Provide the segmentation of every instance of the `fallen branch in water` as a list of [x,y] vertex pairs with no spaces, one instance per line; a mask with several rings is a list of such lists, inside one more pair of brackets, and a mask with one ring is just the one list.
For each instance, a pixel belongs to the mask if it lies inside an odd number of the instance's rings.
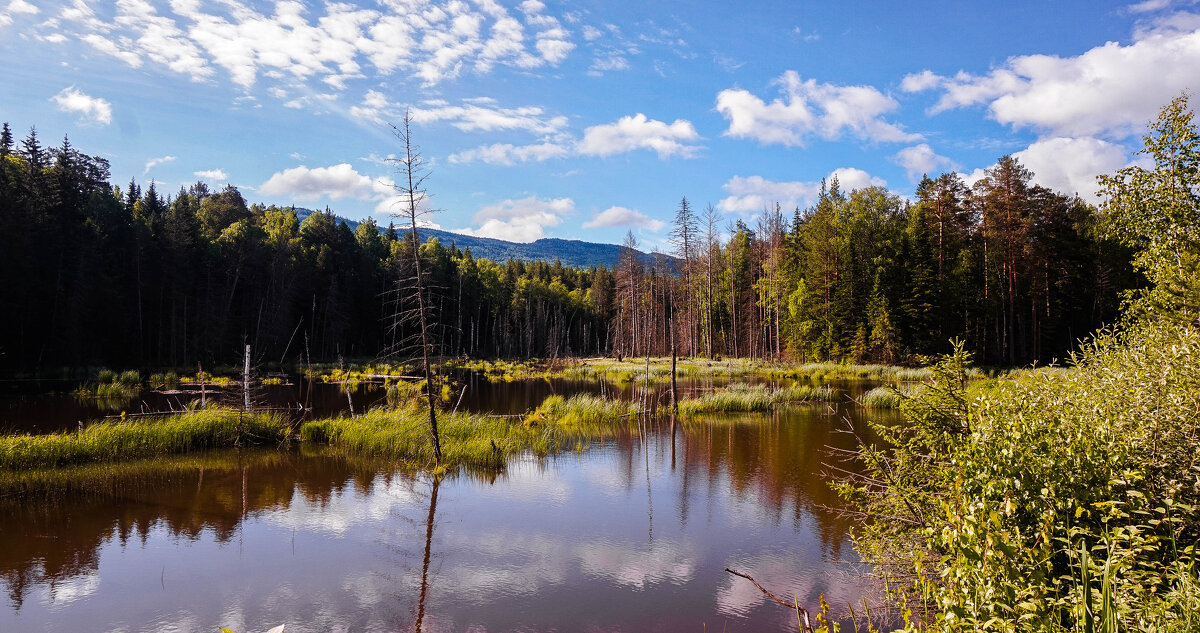
[[786,601],[781,599],[758,583],[754,578],[747,574],[729,568],[725,568],[725,572],[747,579],[766,596],[777,603],[783,606],[796,611],[798,618],[798,623],[805,633],[816,633],[812,625],[809,612],[798,604],[798,600],[792,603]]

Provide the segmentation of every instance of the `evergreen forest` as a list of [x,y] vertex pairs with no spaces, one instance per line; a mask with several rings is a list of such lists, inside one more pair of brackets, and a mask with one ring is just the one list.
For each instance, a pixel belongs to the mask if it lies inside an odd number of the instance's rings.
[[[972,187],[957,173],[926,176],[910,201],[879,187],[845,191],[832,179],[810,208],[765,208],[753,224],[730,222],[710,205],[699,211],[685,196],[674,211],[671,257],[644,258],[631,231],[616,267],[575,268],[542,262],[493,262],[432,238],[419,246],[440,355],[490,358],[669,355],[673,342],[680,355],[915,364],[924,356],[947,352],[950,339],[962,338],[982,364],[1016,366],[1060,360],[1092,331],[1116,318],[1123,292],[1143,284],[1131,265],[1131,250],[1097,231],[1098,210],[1078,197],[1040,187],[1017,159],[1005,155]],[[260,362],[370,358],[402,350],[413,334],[402,316],[409,308],[413,241],[407,232],[366,219],[353,229],[327,209],[299,221],[295,209],[249,203],[232,185],[216,191],[202,182],[166,194],[151,183],[114,184],[107,160],[75,148],[66,137],[55,147],[45,146],[34,127],[18,142],[6,122],[0,140],[0,337],[0,372],[31,373],[90,366],[179,367],[232,362],[248,342]]]

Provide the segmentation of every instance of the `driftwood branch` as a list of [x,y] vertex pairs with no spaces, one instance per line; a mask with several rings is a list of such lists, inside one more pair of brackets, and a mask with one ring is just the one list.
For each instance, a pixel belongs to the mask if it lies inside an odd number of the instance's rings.
[[815,633],[808,610],[800,606],[797,601],[790,603],[780,598],[765,588],[752,577],[748,574],[737,571],[729,568],[725,568],[726,572],[748,580],[766,596],[775,602],[789,609],[794,609],[801,620],[799,623],[805,633]]

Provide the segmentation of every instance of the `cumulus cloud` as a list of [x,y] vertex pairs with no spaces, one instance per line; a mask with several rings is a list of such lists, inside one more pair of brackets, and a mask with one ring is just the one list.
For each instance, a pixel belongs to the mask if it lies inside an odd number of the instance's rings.
[[76,115],[82,120],[102,125],[108,125],[112,119],[112,104],[105,99],[90,96],[72,86],[63,89],[51,99],[60,111]]
[[472,219],[480,227],[457,229],[458,233],[524,243],[532,242],[543,237],[545,228],[559,225],[564,215],[574,211],[574,201],[569,198],[560,198],[545,200],[534,196],[521,199],[508,199],[482,208]]
[[745,89],[725,89],[717,95],[716,108],[730,123],[725,135],[733,137],[753,139],[765,144],[782,144],[788,146],[804,146],[808,138],[815,135],[825,139],[836,139],[847,133],[864,140],[883,142],[906,142],[920,140],[920,135],[906,132],[897,125],[884,120],[881,116],[898,108],[895,100],[871,86],[841,86],[819,83],[812,79],[804,80],[794,71],[787,71],[773,83],[779,86],[782,95],[768,103]]
[[40,11],[37,7],[23,0],[12,0],[9,4],[0,10],[0,27],[5,27],[13,24],[15,15],[37,15]]
[[665,226],[664,222],[652,218],[638,211],[619,206],[613,206],[599,213],[590,220],[581,225],[585,228],[618,227],[626,227],[635,226],[645,228],[655,232],[659,231]]
[[[148,62],[199,81],[210,79],[222,70],[231,82],[248,90],[264,77],[324,83],[340,91],[350,79],[365,77],[369,71],[382,76],[404,71],[429,86],[461,76],[465,72],[486,73],[501,65],[524,70],[560,64],[575,47],[558,18],[545,13],[545,6],[523,5],[516,13],[491,0],[470,3],[459,0],[422,0],[381,2],[369,8],[339,2],[314,5],[292,1],[266,3],[270,11],[261,11],[263,4],[237,0],[203,3],[192,0],[175,0],[162,12],[147,0],[117,0],[111,17],[102,20],[86,4],[77,1],[60,12],[58,19],[78,23],[86,31],[80,38],[95,49],[118,58],[135,67]],[[25,0],[12,0],[8,12],[37,10]]]
[[657,152],[660,158],[667,158],[678,155],[684,158],[695,158],[702,148],[694,143],[701,139],[691,122],[679,118],[670,124],[649,118],[640,113],[633,116],[625,116],[613,123],[598,125],[587,128],[577,146],[577,152],[582,155],[593,156],[606,156],[641,149],[649,149]]
[[1034,173],[1034,181],[1053,190],[1068,194],[1078,194],[1084,199],[1096,205],[1100,202],[1096,179],[1098,175],[1110,173],[1127,165],[1128,159],[1125,149],[1118,145],[1094,138],[1066,138],[1060,137],[1037,141],[1024,150],[1012,155]]
[[1200,21],[1190,14],[1176,14],[1134,32],[1134,42],[1125,45],[1112,41],[1071,58],[1048,55],[1016,56],[987,74],[975,75],[961,71],[953,76],[939,76],[927,70],[904,78],[901,88],[910,92],[937,90],[942,94],[929,113],[984,104],[991,118],[1017,129],[1031,128],[1052,136],[1074,137],[1097,136],[1120,138],[1139,132],[1147,121],[1184,87],[1200,85]]
[[946,169],[955,170],[959,168],[953,160],[935,153],[933,149],[926,143],[901,149],[892,159],[904,168],[910,180],[915,181],[919,179],[925,174],[933,174],[938,171]]
[[218,168],[217,169],[203,170],[193,172],[196,177],[204,181],[228,181],[228,176],[224,169]]
[[[756,175],[748,177],[734,176],[723,187],[730,195],[718,202],[717,208],[724,212],[752,215],[778,204],[785,209],[804,208],[812,205],[818,197],[821,185],[820,181],[771,181]],[[875,186],[883,187],[887,184],[883,179],[875,177],[860,169],[844,167],[830,173],[827,180],[837,179],[843,192]]]
[[374,212],[382,214],[393,213],[400,207],[401,198],[396,193],[393,181],[385,178],[373,178],[360,173],[347,162],[330,166],[311,168],[303,165],[277,172],[268,178],[258,189],[261,194],[286,197],[294,201],[309,202],[326,199],[331,200],[347,199],[367,200],[375,202]]
[[159,165],[177,160],[175,156],[168,155],[165,156],[153,158],[146,162],[143,173],[144,176],[148,174],[150,170]]
[[303,165],[275,173],[258,188],[260,192],[267,195],[286,195],[299,201],[308,202],[326,198],[334,200],[345,198],[367,199],[375,195],[376,191],[373,179],[359,173],[347,162],[327,167],[309,168]]

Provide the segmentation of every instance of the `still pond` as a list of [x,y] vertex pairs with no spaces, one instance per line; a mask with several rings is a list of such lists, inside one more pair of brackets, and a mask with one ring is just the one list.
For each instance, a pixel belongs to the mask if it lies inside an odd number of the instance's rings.
[[[558,457],[514,459],[502,473],[462,473],[437,480],[374,460],[309,449],[218,452],[107,467],[61,484],[82,491],[19,500],[0,491],[0,631],[219,631],[258,633],[283,623],[289,633],[328,631],[795,631],[795,614],[767,600],[753,585],[724,571],[727,567],[749,573],[777,594],[814,606],[822,594],[841,613],[871,592],[847,533],[853,523],[838,513],[839,501],[827,485],[828,447],[853,448],[847,424],[866,434],[866,421],[892,414],[857,409],[849,399],[862,385],[843,385],[846,402],[787,408],[771,414],[713,417],[671,427],[664,421]],[[549,394],[613,390],[596,382],[539,381],[494,384],[469,376],[462,407],[499,413],[529,410]],[[77,411],[63,412],[64,401],[12,396],[0,402],[0,413],[48,405],[40,427],[70,428]],[[278,396],[336,410],[345,399],[344,388],[282,387]],[[356,408],[381,405],[379,395],[362,386],[350,395]],[[19,429],[16,419],[0,417],[0,426]],[[689,391],[710,388],[711,384],[687,383]]]

